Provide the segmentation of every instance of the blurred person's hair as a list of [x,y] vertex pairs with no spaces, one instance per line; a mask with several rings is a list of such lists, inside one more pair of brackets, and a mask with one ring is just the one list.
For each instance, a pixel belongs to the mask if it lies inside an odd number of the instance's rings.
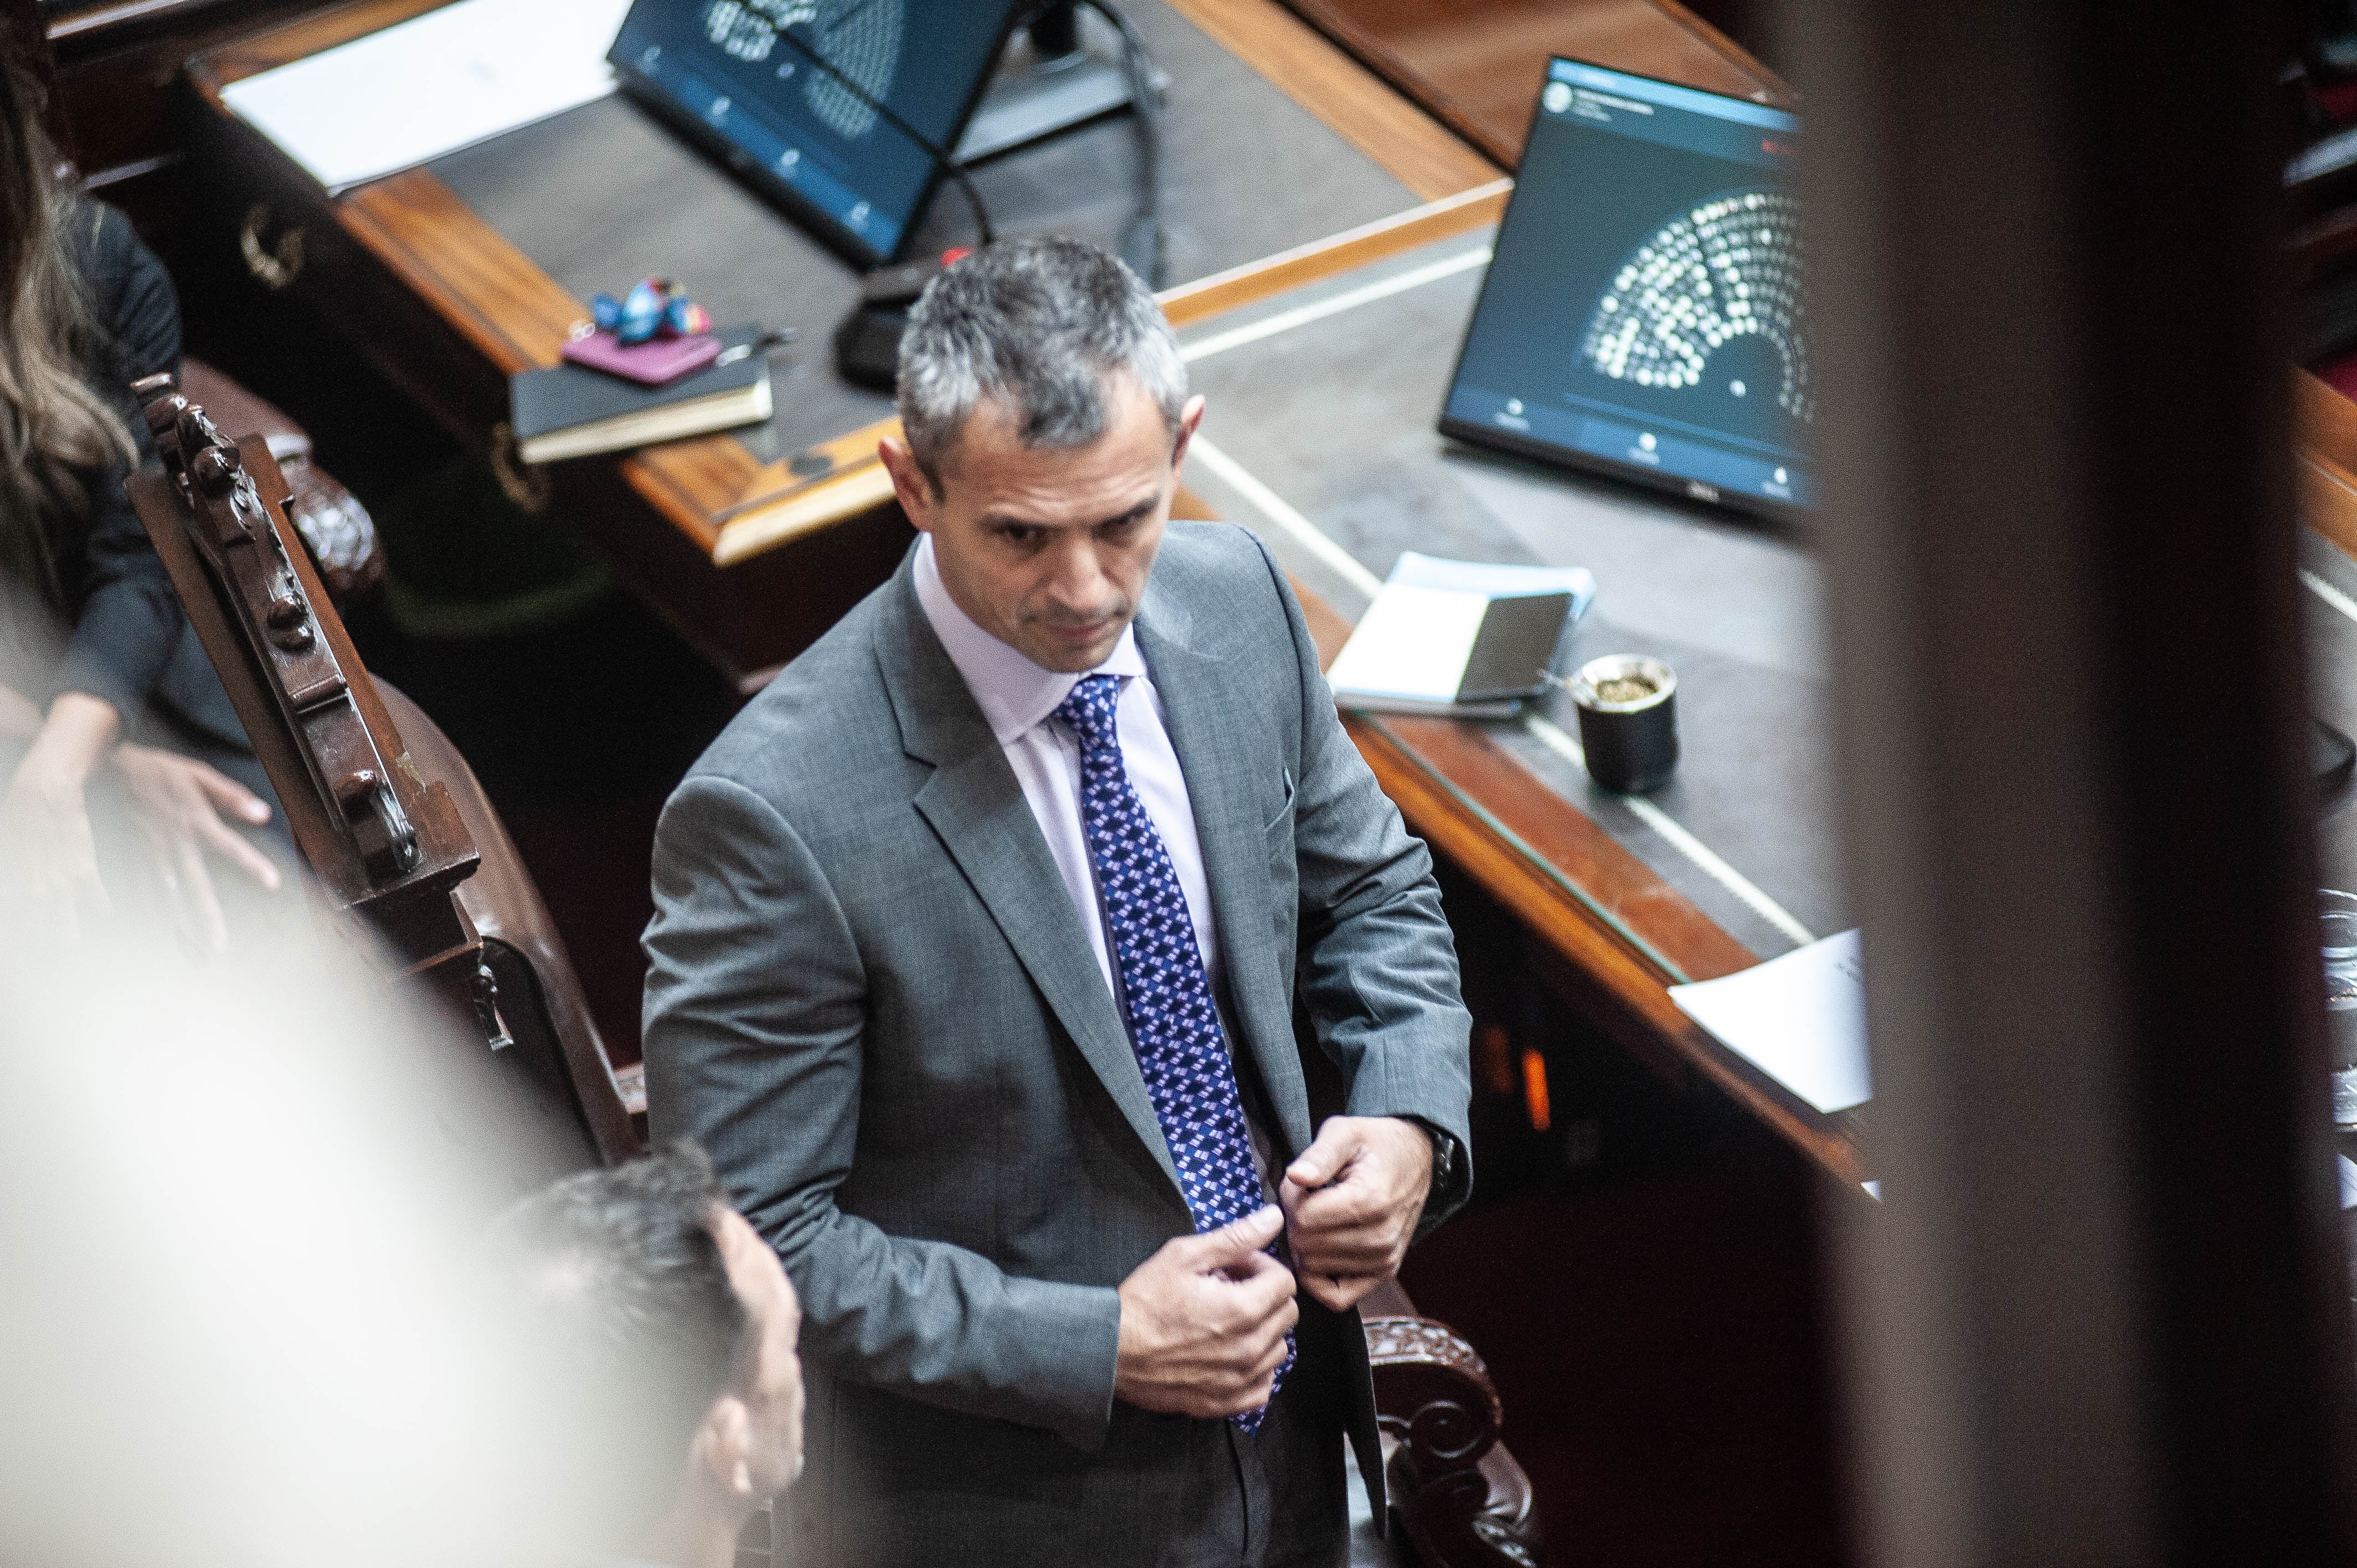
[[131,436],[107,400],[82,378],[82,361],[101,332],[69,244],[67,229],[75,202],[57,179],[58,156],[42,124],[44,90],[21,56],[12,29],[0,27],[0,567],[16,573],[55,607],[62,598],[48,532],[49,513],[86,514],[91,500],[81,472],[134,459]]
[[620,1166],[568,1176],[515,1206],[493,1223],[489,1244],[515,1332],[537,1371],[533,1395],[546,1402],[533,1423],[577,1471],[563,1486],[584,1551],[624,1553],[660,1524],[678,1495],[696,1433],[717,1399],[749,1381],[754,1352],[746,1310],[729,1276],[714,1224],[728,1203],[706,1155],[692,1144],[683,1142]]

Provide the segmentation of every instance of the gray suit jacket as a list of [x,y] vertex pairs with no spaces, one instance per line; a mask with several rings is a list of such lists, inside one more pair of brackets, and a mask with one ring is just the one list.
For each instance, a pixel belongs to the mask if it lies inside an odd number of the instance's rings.
[[[745,1215],[778,1248],[803,1305],[813,1480],[831,1497],[796,1497],[797,1512],[842,1513],[826,1531],[907,1530],[911,1513],[997,1514],[1049,1529],[1077,1509],[1143,1511],[1127,1528],[1155,1530],[1153,1474],[1179,1422],[1114,1402],[1119,1281],[1191,1221],[1121,1017],[1010,766],[917,602],[907,562],[900,571],[774,680],[699,760],[665,808],[654,854],[644,1041],[653,1133],[702,1143]],[[1135,625],[1194,805],[1238,1048],[1288,1160],[1315,1132],[1296,1017],[1339,1071],[1344,1113],[1417,1116],[1467,1143],[1469,1020],[1430,865],[1341,728],[1297,601],[1259,542],[1228,524],[1171,523]],[[1379,1498],[1371,1390],[1353,1313],[1340,1332],[1353,1443]],[[1466,1171],[1427,1208],[1427,1222],[1463,1200]]]

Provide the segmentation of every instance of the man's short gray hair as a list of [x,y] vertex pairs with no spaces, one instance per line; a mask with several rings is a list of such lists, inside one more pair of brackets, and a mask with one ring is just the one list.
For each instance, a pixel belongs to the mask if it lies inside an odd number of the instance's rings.
[[928,286],[912,310],[899,349],[897,403],[910,450],[938,494],[942,464],[975,406],[988,398],[1011,403],[1026,446],[1077,448],[1100,439],[1109,424],[1105,381],[1115,371],[1126,371],[1154,402],[1175,436],[1188,394],[1187,375],[1174,333],[1148,288],[1120,259],[1092,245],[1065,238],[1038,237],[1002,241],[960,260]]

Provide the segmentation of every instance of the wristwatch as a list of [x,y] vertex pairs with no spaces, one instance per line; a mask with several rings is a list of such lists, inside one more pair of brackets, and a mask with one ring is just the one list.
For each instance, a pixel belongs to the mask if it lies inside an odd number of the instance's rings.
[[1460,1144],[1453,1135],[1420,1117],[1407,1118],[1426,1133],[1432,1144],[1432,1166],[1429,1191],[1438,1194],[1448,1189],[1455,1175]]

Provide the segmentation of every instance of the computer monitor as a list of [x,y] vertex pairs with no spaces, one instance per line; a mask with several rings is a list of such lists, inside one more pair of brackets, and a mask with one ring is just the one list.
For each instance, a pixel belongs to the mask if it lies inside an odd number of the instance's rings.
[[1792,114],[1757,103],[1560,58],[1551,62],[1507,213],[1445,403],[1441,430],[1465,441],[1630,479],[1712,504],[1786,516],[1813,504],[1806,437],[1815,410],[1803,279],[1804,227],[1792,183],[1800,123]]
[[810,227],[820,239],[863,268],[896,259],[942,176],[944,149],[955,147],[991,74],[1017,13],[1032,8],[1025,0],[635,0],[608,56],[622,86]]

